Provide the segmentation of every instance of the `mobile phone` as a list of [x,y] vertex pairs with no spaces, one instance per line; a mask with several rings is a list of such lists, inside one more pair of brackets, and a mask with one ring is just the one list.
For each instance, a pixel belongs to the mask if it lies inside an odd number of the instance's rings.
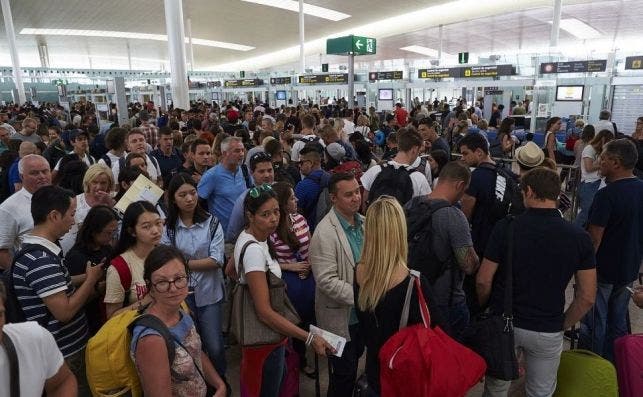
[[635,292],[634,289],[633,289],[630,287],[626,286],[625,288],[632,294],[636,293]]

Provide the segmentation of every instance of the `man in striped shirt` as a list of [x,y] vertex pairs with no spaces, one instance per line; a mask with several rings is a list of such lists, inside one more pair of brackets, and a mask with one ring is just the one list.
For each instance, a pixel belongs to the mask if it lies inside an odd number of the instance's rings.
[[86,270],[86,279],[77,289],[72,285],[70,274],[64,265],[60,247],[56,244],[57,240],[67,233],[73,224],[76,207],[75,193],[55,186],[46,186],[37,190],[33,195],[31,203],[31,212],[34,222],[34,230],[24,238],[21,252],[17,253],[12,271],[12,277],[17,298],[27,321],[36,321],[52,334],[67,364],[76,376],[79,387],[79,395],[90,395],[85,374],[85,364],[84,359],[87,340],[87,322],[83,308],[86,303],[95,292],[95,286],[103,275],[102,267],[89,264]]

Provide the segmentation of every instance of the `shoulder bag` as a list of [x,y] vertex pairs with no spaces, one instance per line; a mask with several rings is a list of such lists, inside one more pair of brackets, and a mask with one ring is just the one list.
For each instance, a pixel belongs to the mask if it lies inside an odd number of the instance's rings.
[[507,252],[504,264],[506,268],[502,314],[482,313],[473,321],[468,333],[467,344],[485,359],[487,366],[487,375],[494,378],[508,381],[517,379],[519,375],[517,358],[515,352],[512,306],[513,290],[512,281],[514,226],[515,220],[510,218],[508,227],[507,240]]
[[[248,284],[237,283],[232,294],[231,331],[241,346],[253,346],[279,343],[286,337],[266,325],[258,318]],[[299,324],[301,321],[294,307],[286,295],[286,286],[283,280],[272,273],[266,262],[266,280],[269,290],[270,302],[272,309],[280,314],[294,324]],[[239,274],[245,274],[243,262],[245,252],[249,245],[259,243],[255,241],[247,241],[242,248],[239,259]]]

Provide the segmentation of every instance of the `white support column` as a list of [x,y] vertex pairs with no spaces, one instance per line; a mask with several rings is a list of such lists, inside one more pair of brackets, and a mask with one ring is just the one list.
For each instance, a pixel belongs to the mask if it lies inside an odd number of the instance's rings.
[[438,65],[441,66],[442,66],[442,61],[441,63],[443,48],[443,26],[441,23],[439,26],[439,38],[438,57]]
[[14,83],[19,96],[17,98],[21,105],[26,102],[26,96],[20,68],[19,58],[16,43],[12,14],[10,4],[10,0],[0,0],[2,12],[4,19],[5,31],[8,43],[14,78]]
[[562,9],[562,0],[553,0],[553,12],[552,25],[550,37],[550,47],[558,47],[559,37],[560,24]]
[[186,22],[187,33],[189,42],[188,45],[188,54],[190,62],[190,71],[194,71],[194,59],[193,42],[192,31],[191,18],[188,18]]
[[166,28],[168,39],[168,52],[170,64],[171,80],[170,84],[173,103],[175,108],[189,109],[189,96],[187,78],[185,46],[185,39],[183,17],[182,0],[164,0],[166,24]]
[[299,24],[300,58],[300,73],[303,74],[305,73],[305,54],[304,45],[305,37],[304,18],[304,14],[303,7],[304,3],[303,0],[299,0]]
[[128,42],[126,43],[127,49],[128,67],[129,69],[127,70],[131,71],[132,69],[132,63],[131,54],[130,43]]

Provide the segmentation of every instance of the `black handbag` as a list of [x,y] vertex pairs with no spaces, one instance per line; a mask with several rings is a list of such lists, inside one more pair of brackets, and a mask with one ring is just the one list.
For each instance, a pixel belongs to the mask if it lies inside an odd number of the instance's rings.
[[503,304],[503,314],[495,314],[486,312],[479,315],[474,319],[467,334],[467,344],[485,359],[487,366],[486,375],[499,379],[508,381],[517,379],[519,377],[517,357],[515,351],[512,307],[513,301],[512,277],[514,229],[515,220],[509,219],[507,242],[508,246],[507,250]]

